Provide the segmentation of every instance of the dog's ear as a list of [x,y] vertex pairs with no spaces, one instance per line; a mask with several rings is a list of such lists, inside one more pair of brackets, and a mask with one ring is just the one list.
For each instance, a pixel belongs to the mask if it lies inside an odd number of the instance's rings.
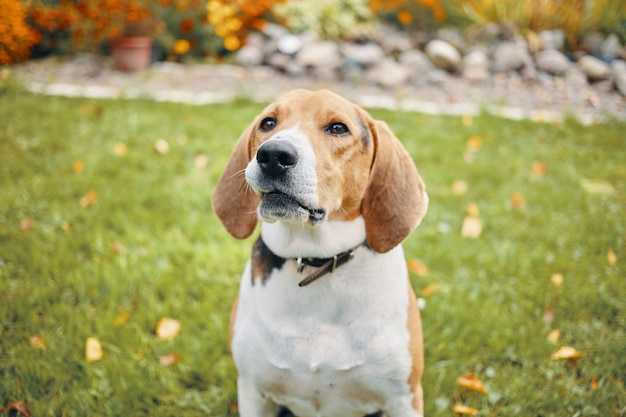
[[251,142],[256,120],[244,132],[239,139],[226,167],[212,195],[212,205],[214,211],[230,234],[239,239],[244,239],[251,235],[257,222],[257,212],[258,198],[246,182],[244,171],[251,157]]
[[380,253],[386,252],[398,245],[417,227],[426,213],[428,202],[425,186],[409,154],[384,122],[372,121],[370,128],[375,144],[375,153],[368,184],[362,206],[362,213],[365,221],[367,242],[372,249]]

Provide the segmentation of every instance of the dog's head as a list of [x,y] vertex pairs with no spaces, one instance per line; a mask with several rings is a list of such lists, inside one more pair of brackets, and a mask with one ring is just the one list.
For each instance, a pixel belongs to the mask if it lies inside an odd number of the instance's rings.
[[367,242],[371,248],[380,253],[386,252],[401,243],[419,223],[425,214],[428,202],[424,184],[407,152],[385,123],[374,119],[362,108],[328,91],[294,90],[282,96],[264,110],[243,133],[213,194],[213,207],[223,224],[234,237],[244,239],[252,233],[258,219],[267,222],[296,222],[313,226],[325,221],[350,221],[362,215],[365,223]]

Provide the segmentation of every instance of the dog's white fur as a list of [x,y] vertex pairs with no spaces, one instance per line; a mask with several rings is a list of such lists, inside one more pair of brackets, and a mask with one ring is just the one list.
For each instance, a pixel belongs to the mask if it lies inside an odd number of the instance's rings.
[[[295,91],[287,95],[264,111],[242,136],[214,195],[214,208],[229,231],[239,239],[250,234],[256,222],[252,210],[256,209],[261,225],[261,237],[268,251],[283,260],[273,265],[256,253],[246,265],[231,322],[231,348],[238,371],[239,412],[244,417],[274,417],[283,406],[299,417],[360,417],[381,411],[390,417],[416,417],[422,414],[421,384],[422,358],[421,325],[400,242],[420,221],[426,211],[427,199],[421,180],[404,149],[395,149],[389,163],[406,165],[398,169],[407,177],[387,178],[387,187],[406,187],[403,191],[395,193],[376,183],[371,175],[386,175],[383,154],[392,154],[385,147],[401,147],[386,127],[375,122],[361,109],[328,92]],[[279,181],[266,175],[255,157],[258,147],[271,141],[290,143],[298,156],[297,161]],[[316,269],[307,265],[301,273],[296,259],[300,257],[328,258],[358,246],[352,260],[305,288],[298,287],[298,281]],[[342,135],[330,140],[319,131],[334,120],[348,124],[352,137],[359,128],[370,130],[347,144]],[[278,192],[297,202],[278,215],[259,204],[269,192]],[[278,127],[269,132],[255,130],[266,113],[278,119]],[[323,221],[313,221],[310,212],[319,209],[324,211]],[[241,171],[245,167],[245,181],[254,193],[242,187]],[[420,207],[393,207],[408,202]],[[342,182],[342,188],[333,187],[332,179]],[[391,207],[386,212],[374,202]],[[330,117],[319,112],[329,107]],[[307,100],[310,104],[298,107],[298,102]],[[265,268],[255,268],[255,262],[264,264]],[[395,231],[394,218],[401,230]],[[383,236],[387,229],[393,237]],[[367,239],[368,245],[357,246]],[[345,147],[339,153],[335,146]],[[359,184],[364,177],[368,184]]]

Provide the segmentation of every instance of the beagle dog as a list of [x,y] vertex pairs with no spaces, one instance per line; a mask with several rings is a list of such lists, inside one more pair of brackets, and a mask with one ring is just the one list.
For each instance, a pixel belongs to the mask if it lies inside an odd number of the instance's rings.
[[294,90],[280,97],[251,122],[240,138],[213,194],[213,209],[227,230],[236,238],[243,239],[251,235],[260,220],[260,233],[244,272],[230,322],[230,346],[238,372],[238,407],[242,417],[265,417],[292,414],[299,417],[360,417],[371,415],[394,417],[423,416],[421,378],[423,367],[423,344],[420,314],[410,282],[401,243],[418,225],[426,212],[428,200],[425,187],[410,156],[384,122],[373,120],[364,109],[328,91]]

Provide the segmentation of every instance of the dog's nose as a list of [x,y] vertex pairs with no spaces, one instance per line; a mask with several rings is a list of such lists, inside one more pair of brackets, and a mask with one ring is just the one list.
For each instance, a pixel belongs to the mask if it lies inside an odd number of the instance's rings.
[[285,174],[288,170],[296,165],[299,159],[297,150],[294,145],[289,142],[282,140],[271,140],[262,145],[257,152],[256,159],[263,173],[273,178],[279,177]]

